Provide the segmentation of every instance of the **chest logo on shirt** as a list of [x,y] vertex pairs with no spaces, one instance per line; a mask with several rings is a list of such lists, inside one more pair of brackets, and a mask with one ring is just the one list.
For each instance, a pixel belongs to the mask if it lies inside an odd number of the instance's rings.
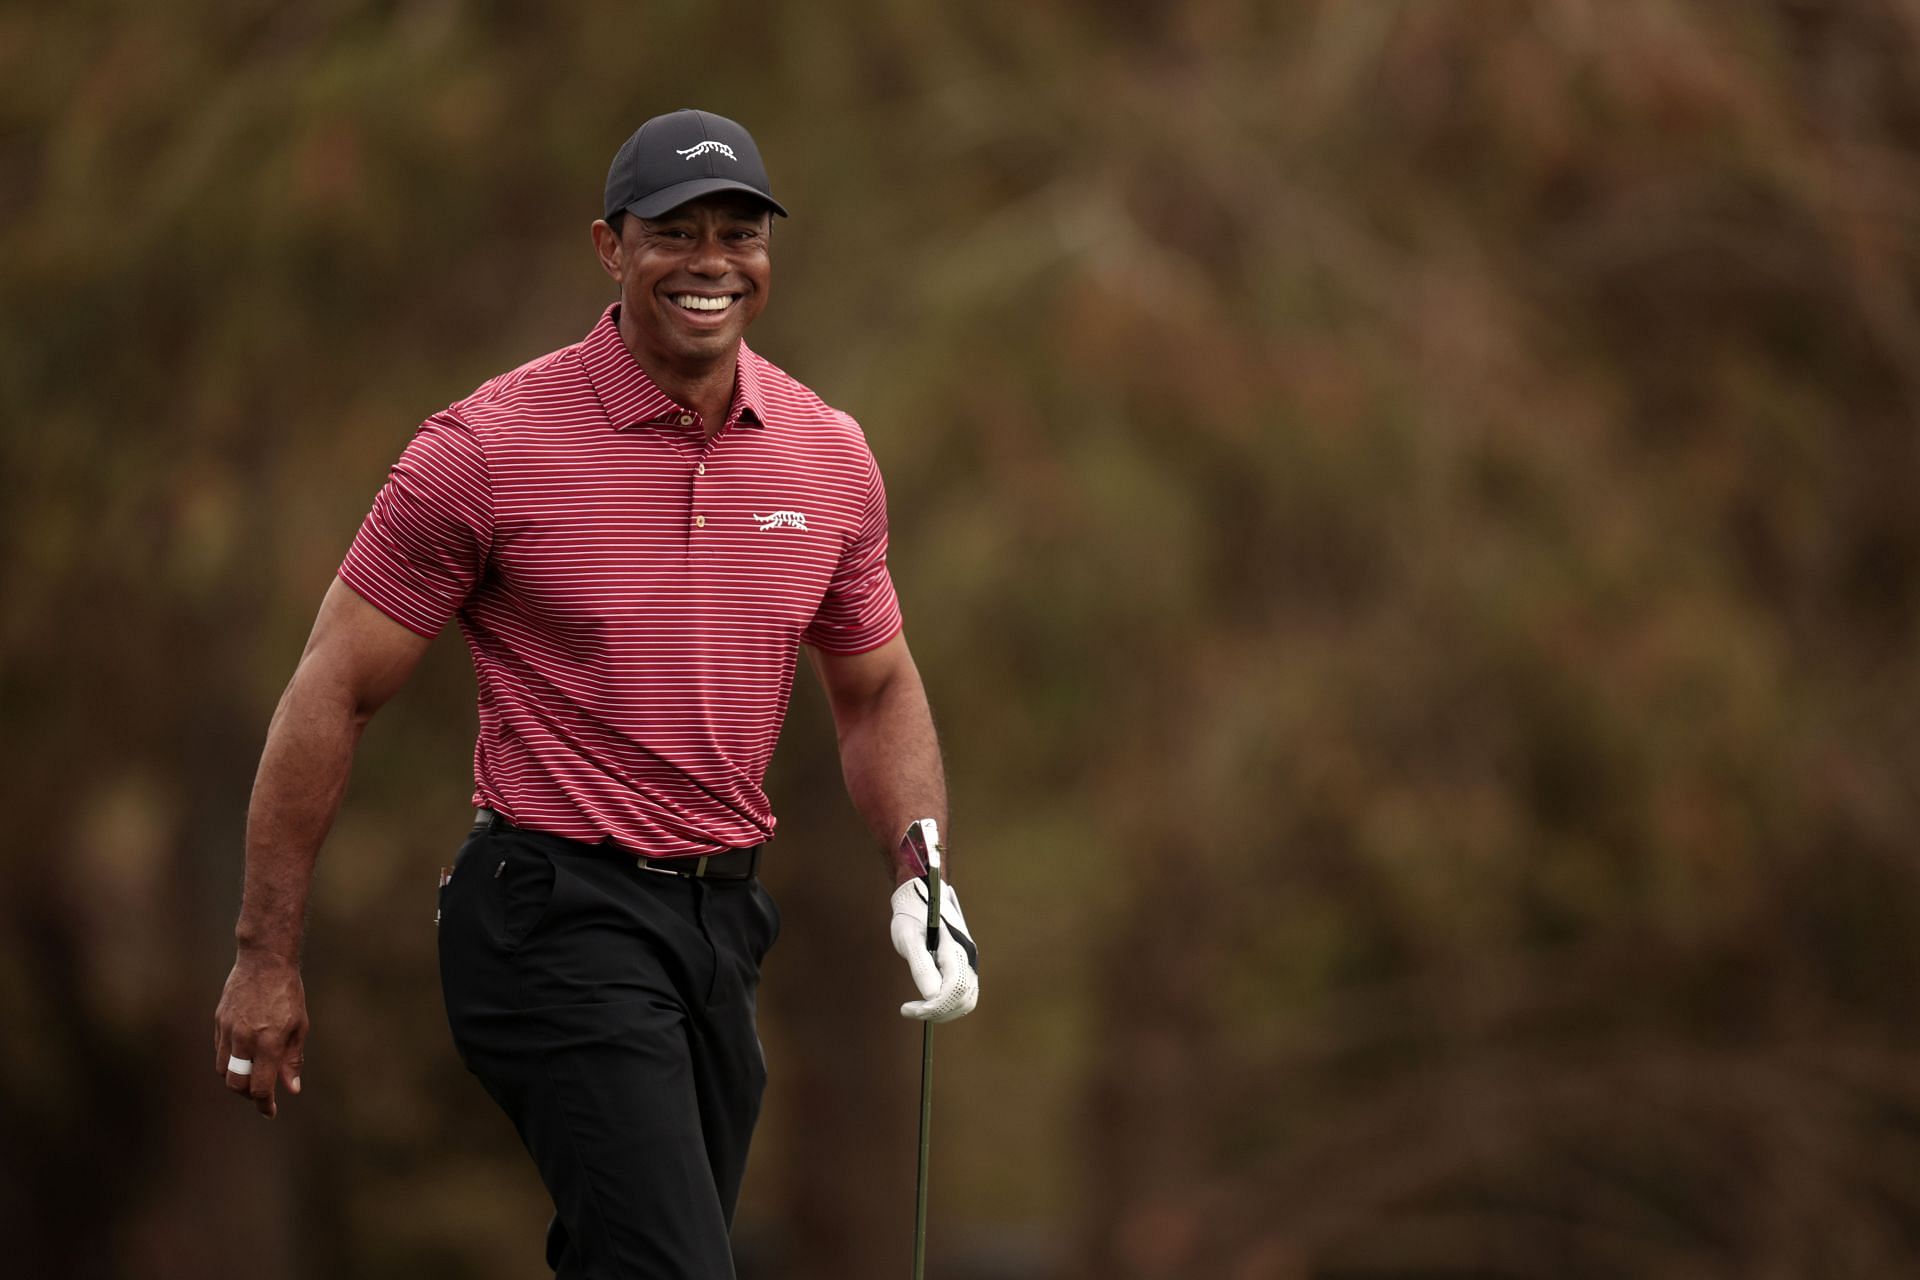
[[737,156],[729,145],[718,141],[706,140],[686,149],[676,149],[676,153],[689,160],[709,152],[718,152],[730,160],[737,160]]
[[767,515],[754,514],[753,518],[758,524],[760,532],[767,532],[782,528],[794,528],[806,532],[808,528],[803,512],[789,510],[780,510]]

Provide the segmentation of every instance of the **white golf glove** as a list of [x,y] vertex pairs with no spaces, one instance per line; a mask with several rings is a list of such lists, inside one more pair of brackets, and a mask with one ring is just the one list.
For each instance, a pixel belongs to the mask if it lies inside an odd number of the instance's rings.
[[940,1023],[958,1019],[973,1010],[978,1000],[977,952],[954,889],[942,881],[938,947],[932,954],[927,947],[928,885],[924,877],[903,882],[892,895],[891,937],[897,952],[906,959],[922,1000],[906,1002],[900,1009],[903,1017]]

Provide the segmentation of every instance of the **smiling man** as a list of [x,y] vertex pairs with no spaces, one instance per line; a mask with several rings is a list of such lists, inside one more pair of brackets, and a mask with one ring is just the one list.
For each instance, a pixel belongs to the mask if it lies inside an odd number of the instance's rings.
[[449,1022],[462,1060],[514,1122],[556,1203],[546,1252],[559,1277],[731,1277],[728,1235],[766,1075],[753,1013],[760,965],[780,929],[777,909],[755,873],[776,824],[762,786],[803,644],[830,697],[848,791],[891,861],[893,935],[921,997],[903,1015],[940,1022],[970,1012],[977,998],[976,953],[949,885],[935,953],[926,952],[923,871],[900,838],[916,818],[947,819],[944,777],[925,693],[905,640],[886,559],[887,521],[881,477],[858,425],[747,347],[742,337],[769,299],[771,216],[780,214],[752,137],[727,118],[687,109],[649,120],[616,154],[592,242],[619,295],[584,340],[499,376],[424,423],[398,460],[347,554],[271,726],[251,801],[236,960],[215,1016],[215,1065],[229,1088],[273,1116],[280,1085],[298,1094],[308,1025],[299,961],[312,866],[342,798],[360,730],[411,673],[430,639],[456,619],[473,656],[479,691],[473,826],[440,892],[440,962]]

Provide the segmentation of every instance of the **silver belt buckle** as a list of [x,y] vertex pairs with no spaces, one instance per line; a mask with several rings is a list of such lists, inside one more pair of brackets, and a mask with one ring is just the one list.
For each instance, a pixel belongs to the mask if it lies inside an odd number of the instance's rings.
[[653,866],[645,857],[637,857],[636,866],[642,870],[673,876],[678,874],[669,868]]

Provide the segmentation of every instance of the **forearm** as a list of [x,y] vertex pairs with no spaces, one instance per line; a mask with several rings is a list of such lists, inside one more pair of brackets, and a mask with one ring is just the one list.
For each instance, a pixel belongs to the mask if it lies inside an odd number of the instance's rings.
[[947,827],[947,793],[939,746],[925,690],[910,663],[859,705],[845,708],[836,717],[842,767],[850,798],[885,852],[896,885],[924,871],[915,860],[902,856],[897,846],[910,822],[931,816]]
[[272,720],[252,792],[247,823],[244,885],[235,941],[241,950],[261,950],[297,961],[304,928],[311,878],[318,851],[335,817],[347,785],[353,753],[365,720],[350,690],[303,662],[282,698]]

